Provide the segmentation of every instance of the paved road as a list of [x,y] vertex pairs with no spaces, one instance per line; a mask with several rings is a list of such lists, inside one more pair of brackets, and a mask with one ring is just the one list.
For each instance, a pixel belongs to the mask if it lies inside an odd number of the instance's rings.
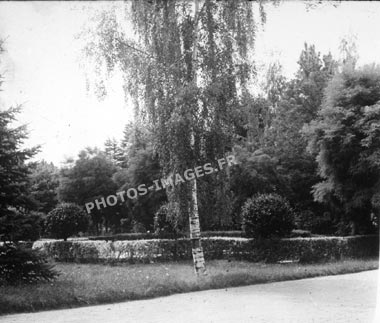
[[198,323],[203,322],[212,323],[276,322],[302,323],[313,322],[328,322],[341,323],[358,322],[369,323],[374,321],[376,302],[378,271],[368,271],[360,273],[299,280],[217,290],[204,291],[146,300],[64,310],[49,311],[36,313],[11,315],[0,317],[0,323],[124,323],[133,322],[156,323]]

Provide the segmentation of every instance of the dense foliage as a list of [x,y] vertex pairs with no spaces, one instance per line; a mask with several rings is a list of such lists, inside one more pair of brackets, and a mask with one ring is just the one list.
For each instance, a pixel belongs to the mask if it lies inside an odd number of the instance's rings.
[[243,229],[247,237],[260,238],[280,237],[289,236],[294,226],[294,213],[288,201],[284,198],[276,194],[259,194],[246,201],[242,209],[243,223]]
[[29,195],[30,197],[36,205],[36,210],[45,214],[46,214],[54,208],[58,202],[57,192],[59,184],[59,169],[51,163],[48,163],[44,161],[39,162],[29,163],[30,172],[29,179]]
[[7,240],[16,241],[23,237],[20,232],[27,226],[32,224],[28,218],[28,213],[34,206],[28,195],[28,181],[29,169],[25,162],[36,153],[36,148],[30,149],[21,149],[22,141],[27,138],[26,128],[23,126],[12,128],[11,124],[15,119],[16,114],[20,112],[20,108],[11,108],[0,112],[0,159],[1,163],[0,172],[0,185],[1,189],[0,200],[0,236],[2,240]]
[[[125,153],[125,167],[121,168],[118,172],[114,174],[113,179],[121,190],[126,190],[130,188],[138,188],[139,185],[144,184],[148,186],[152,185],[154,180],[160,179],[162,175],[157,153],[155,153],[153,144],[154,140],[154,136],[148,124],[136,123],[131,123],[127,124],[124,131],[124,135],[120,145]],[[132,223],[140,223],[147,231],[154,231],[154,215],[162,203],[166,202],[167,198],[164,190],[159,191],[150,191],[145,195],[133,200],[128,199],[125,204],[123,218],[124,222],[129,230],[133,227]]]
[[[20,107],[0,110],[0,283],[15,283],[34,282],[40,280],[46,280],[54,278],[56,274],[46,262],[45,258],[40,254],[29,249],[22,249],[18,243],[21,240],[36,240],[40,235],[40,223],[41,219],[40,215],[31,212],[36,206],[30,197],[29,186],[29,177],[30,171],[26,162],[30,158],[37,152],[37,148],[25,149],[21,148],[24,141],[27,137],[26,126],[12,127],[12,122],[15,121],[16,114],[20,112]],[[3,52],[2,43],[0,40],[0,54]],[[0,86],[3,80],[0,74]]]
[[[79,153],[77,161],[68,160],[60,172],[60,184],[58,190],[59,201],[74,203],[83,206],[88,202],[93,201],[98,198],[106,197],[111,194],[115,194],[117,187],[112,178],[118,167],[102,152],[98,149],[87,148]],[[110,211],[107,209],[99,209],[95,208],[91,213],[92,224],[92,228],[98,235],[102,226],[109,227],[115,224],[120,225],[119,221],[121,216],[117,207]]]
[[318,169],[323,180],[314,186],[313,194],[316,200],[334,204],[345,221],[351,221],[352,233],[361,232],[368,232],[374,223],[378,222],[380,203],[380,162],[380,67],[368,66],[361,69],[346,69],[336,75],[327,88],[325,94],[325,99],[317,119],[311,122],[305,131],[310,137],[309,146],[310,150],[317,155]]
[[14,246],[0,246],[0,285],[5,284],[16,284],[35,283],[41,281],[48,281],[52,280],[58,276],[58,272],[53,269],[53,265],[49,264],[45,256],[43,256],[37,251]]
[[[240,163],[228,171],[204,177],[197,182],[197,201],[193,200],[193,186],[178,185],[169,192],[150,192],[144,199],[127,202],[120,222],[122,230],[131,230],[134,223],[142,224],[148,230],[154,229],[153,218],[160,205],[168,201],[185,224],[192,204],[197,203],[202,230],[223,230],[240,229],[242,221],[241,208],[247,199],[257,193],[278,193],[287,198],[297,214],[296,222],[297,228],[323,234],[346,234],[343,206],[330,200],[327,204],[314,199],[313,188],[321,180],[316,151],[307,151],[308,135],[302,131],[304,125],[318,119],[326,87],[334,76],[341,70],[354,70],[356,65],[355,45],[344,39],[341,44],[343,60],[337,61],[330,53],[323,55],[312,44],[305,44],[299,56],[297,73],[290,79],[283,77],[281,65],[275,62],[270,64],[258,95],[254,95],[249,81],[255,78],[254,64],[248,57],[254,43],[254,27],[257,23],[253,18],[251,5],[243,1],[219,3],[210,0],[202,3],[197,21],[191,5],[184,3],[134,3],[125,10],[135,15],[133,25],[138,36],[130,39],[120,23],[123,18],[117,16],[112,10],[100,13],[95,19],[97,28],[87,33],[93,35],[86,48],[86,58],[94,59],[96,66],[105,68],[109,73],[118,69],[125,74],[125,88],[135,103],[135,123],[127,124],[125,138],[118,146],[115,140],[107,141],[105,150],[108,157],[122,168],[112,177],[119,187],[125,188],[183,170],[193,165],[207,162],[232,149]],[[371,232],[371,226],[367,226],[360,232]],[[228,32],[235,35],[235,41],[226,36]],[[97,80],[94,85],[102,87],[104,82]],[[105,87],[98,92],[103,96],[106,92]],[[372,209],[372,218],[376,218],[376,209]],[[181,219],[176,222],[181,227]]]
[[89,220],[87,215],[80,206],[72,203],[62,203],[56,207],[56,208],[49,212],[46,219],[46,230],[52,237],[65,240],[69,237],[80,232],[84,232],[88,229]]
[[[90,32],[91,38],[86,49],[87,56],[110,71],[120,68],[124,75],[125,88],[134,101],[136,120],[146,120],[152,128],[155,148],[158,153],[162,175],[166,176],[171,173],[180,172],[221,156],[232,147],[232,116],[234,109],[247,93],[248,83],[253,75],[253,65],[248,54],[253,45],[255,33],[255,23],[252,4],[246,1],[237,1],[217,2],[208,0],[202,3],[198,13],[194,16],[194,5],[188,2],[134,2],[126,9],[134,18],[132,23],[138,37],[131,39],[127,35],[115,12],[109,11],[98,16],[96,28]],[[190,213],[198,213],[198,208],[194,205],[198,204],[201,223],[204,228],[230,227],[231,223],[230,214],[230,205],[231,193],[228,187],[228,175],[221,173],[216,176],[207,178],[197,185],[198,200],[194,200],[192,183],[175,187],[168,198],[171,202],[176,202],[184,219]]]
[[164,237],[170,236],[175,237],[179,234],[180,230],[179,231],[178,221],[180,218],[176,213],[175,207],[173,210],[173,205],[169,203],[165,203],[167,204],[163,204],[155,214],[154,221],[154,233],[158,236],[166,236]]
[[[292,78],[284,78],[279,62],[270,62],[259,90],[252,86],[257,81],[255,61],[251,60],[258,22],[253,8],[259,8],[261,23],[265,22],[264,5],[255,7],[250,1],[207,1],[199,1],[200,8],[196,14],[194,4],[186,1],[135,1],[121,5],[126,11],[115,12],[112,6],[98,11],[89,30],[82,31],[86,39],[86,59],[92,60],[91,68],[96,67],[95,89],[100,98],[106,95],[105,79],[114,71],[122,71],[125,93],[135,106],[135,120],[127,123],[122,139],[109,138],[101,148],[86,148],[59,168],[44,161],[26,163],[38,149],[22,149],[21,145],[27,136],[25,127],[11,127],[21,109],[0,110],[0,238],[7,241],[34,240],[45,234],[44,222],[55,237],[66,238],[79,230],[65,230],[70,217],[66,214],[62,223],[56,224],[51,217],[45,222],[46,214],[62,202],[74,203],[80,206],[142,184],[151,185],[153,181],[216,160],[232,150],[239,163],[225,171],[205,176],[194,182],[186,182],[166,190],[150,191],[136,199],[119,200],[115,206],[92,210],[88,235],[117,236],[126,232],[143,232],[148,237],[167,237],[171,235],[189,235],[189,216],[198,215],[202,230],[239,230],[244,222],[248,235],[266,237],[288,234],[292,222],[288,216],[290,207],[295,210],[295,228],[321,234],[371,233],[377,229],[380,209],[379,130],[380,70],[376,67],[357,68],[355,46],[348,40],[343,40],[341,47],[343,58],[339,63],[329,52],[322,56],[312,44],[305,44],[300,52],[297,71]],[[125,29],[124,21],[130,21],[135,35]]]

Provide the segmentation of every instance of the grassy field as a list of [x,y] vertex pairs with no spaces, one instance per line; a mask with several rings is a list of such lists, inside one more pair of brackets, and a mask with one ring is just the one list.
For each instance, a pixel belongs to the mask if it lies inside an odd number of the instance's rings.
[[321,276],[356,272],[378,268],[378,259],[371,260],[351,260],[321,264],[300,265],[296,264],[267,264],[232,261],[211,261],[207,262],[208,270],[208,276],[198,279],[194,275],[191,262],[112,266],[88,264],[57,264],[56,268],[62,273],[56,282],[27,286],[12,286],[0,287],[0,314],[64,308],[149,298],[178,293],[246,285]]

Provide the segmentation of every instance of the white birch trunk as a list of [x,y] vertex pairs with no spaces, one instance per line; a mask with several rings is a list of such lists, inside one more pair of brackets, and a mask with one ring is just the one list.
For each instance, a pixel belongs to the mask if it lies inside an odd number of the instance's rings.
[[[203,274],[204,275],[206,274],[206,270],[203,249],[201,245],[200,226],[198,207],[197,194],[197,183],[195,178],[191,182],[191,203],[189,213],[189,222],[190,236],[192,247],[192,252],[194,267],[195,271],[197,275]],[[198,28],[198,0],[195,0],[195,13],[194,15],[195,27],[194,48],[192,57],[193,61],[193,66],[195,66],[197,55]],[[195,140],[194,131],[192,131],[191,136],[191,145],[194,150]],[[194,70],[194,77],[193,81],[196,86],[197,82],[196,67]]]

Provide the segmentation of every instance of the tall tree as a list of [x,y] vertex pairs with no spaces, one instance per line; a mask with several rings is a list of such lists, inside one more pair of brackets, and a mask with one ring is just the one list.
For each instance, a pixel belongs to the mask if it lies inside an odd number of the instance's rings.
[[[113,179],[120,191],[132,188],[137,188],[142,184],[148,185],[161,177],[161,170],[157,153],[154,152],[153,139],[153,134],[146,125],[139,123],[128,123],[125,128],[124,135],[120,145],[124,148],[125,159],[126,163],[124,167],[114,174]],[[136,199],[128,199],[124,206],[126,209],[124,222],[126,227],[132,225],[132,223],[140,223],[148,230],[153,230],[153,222],[155,213],[161,205],[167,200],[165,191],[150,191]]]
[[32,210],[35,206],[32,200],[29,198],[28,183],[29,170],[25,162],[37,152],[37,148],[27,149],[21,149],[22,141],[27,138],[27,135],[25,126],[11,128],[10,124],[15,120],[15,115],[21,110],[18,108],[11,108],[0,112],[0,210],[0,238],[9,241],[16,241],[22,239],[28,239],[27,235],[28,228],[38,224],[33,223],[36,219],[28,215],[28,211]]
[[51,211],[55,207],[58,202],[59,171],[52,163],[48,163],[45,161],[41,161],[39,162],[35,162],[28,164],[31,171],[29,178],[30,192],[29,194],[32,200],[36,202],[36,211],[42,212],[46,214]]
[[[117,187],[112,178],[117,169],[113,162],[108,159],[105,154],[97,149],[87,148],[79,153],[78,158],[74,163],[67,165],[61,169],[60,180],[60,184],[58,190],[58,195],[60,202],[72,202],[83,206],[88,202],[92,202],[98,198],[104,198],[111,194],[115,194]],[[106,230],[108,229],[110,220],[112,219],[111,215],[116,213],[117,209],[115,206],[110,212],[107,208],[99,210],[95,209],[91,211],[91,215],[94,227],[97,233],[99,232],[102,222],[105,226]],[[121,217],[119,215],[114,221]]]
[[[152,124],[155,137],[155,146],[159,154],[164,176],[183,172],[187,169],[224,155],[232,146],[232,114],[248,91],[248,82],[253,73],[253,66],[247,56],[254,42],[255,28],[252,3],[248,1],[230,1],[220,2],[205,0],[198,12],[195,3],[186,1],[132,1],[127,8],[133,17],[133,25],[137,35],[136,39],[129,39],[119,26],[118,18],[113,11],[101,15],[96,37],[92,37],[87,52],[98,58],[103,57],[109,71],[118,67],[124,72],[127,92],[134,98],[137,111],[136,115],[147,119]],[[170,201],[178,203],[182,214],[190,219],[190,230],[193,243],[194,261],[196,272],[204,272],[203,254],[200,246],[199,221],[197,217],[197,200],[195,196],[195,181],[172,188],[168,195]],[[222,184],[226,179],[220,176],[216,179]]]
[[[37,153],[38,147],[27,149],[21,148],[25,139],[27,139],[27,133],[26,126],[13,127],[12,123],[16,120],[16,116],[21,110],[20,106],[0,111],[0,239],[6,241],[16,241],[22,239],[28,239],[28,234],[29,228],[33,227],[35,218],[28,215],[27,212],[33,209],[34,205],[28,196],[28,181],[29,169],[25,162]],[[0,40],[0,55],[3,51],[2,44]],[[0,74],[0,86],[2,82],[2,77]]]
[[109,138],[105,141],[104,146],[104,151],[106,156],[117,166],[121,167],[124,165],[125,161],[125,156],[123,151],[118,142],[115,138]]
[[341,40],[339,48],[340,50],[340,65],[343,70],[354,70],[356,66],[357,61],[359,57],[357,50],[356,42],[357,38],[355,35],[349,34]]
[[317,116],[323,97],[323,92],[328,82],[332,77],[337,69],[337,64],[330,54],[322,56],[316,49],[314,45],[305,44],[298,61],[299,68],[294,79],[288,81],[285,85],[280,98],[274,111],[274,116],[266,137],[265,150],[268,154],[278,159],[278,171],[287,183],[283,194],[287,196],[291,202],[298,205],[300,209],[317,208],[317,205],[313,204],[313,199],[311,193],[312,185],[318,181],[315,158],[306,151],[307,141],[301,131],[304,124],[308,123]]
[[[35,206],[31,202],[28,196],[28,179],[29,171],[26,161],[37,153],[38,147],[27,149],[22,148],[23,142],[27,137],[26,126],[15,127],[11,124],[16,120],[16,116],[20,111],[20,107],[3,110],[2,105],[0,108],[0,269],[1,275],[0,280],[0,284],[30,283],[34,283],[41,280],[49,281],[58,275],[47,262],[44,256],[37,251],[30,248],[25,248],[17,243],[21,240],[36,240],[39,236],[39,216],[28,212]],[[4,45],[0,39],[0,55],[3,50],[2,45]],[[0,87],[3,80],[2,75],[0,75]]]
[[371,229],[371,216],[379,217],[380,159],[380,67],[368,66],[361,69],[345,69],[334,77],[327,88],[325,94],[325,99],[317,120],[311,122],[305,131],[309,138],[309,149],[317,155],[318,169],[323,180],[314,186],[314,196],[316,200],[323,202],[332,202],[339,205],[344,215],[343,221],[351,221],[352,229],[351,233],[365,232]]

